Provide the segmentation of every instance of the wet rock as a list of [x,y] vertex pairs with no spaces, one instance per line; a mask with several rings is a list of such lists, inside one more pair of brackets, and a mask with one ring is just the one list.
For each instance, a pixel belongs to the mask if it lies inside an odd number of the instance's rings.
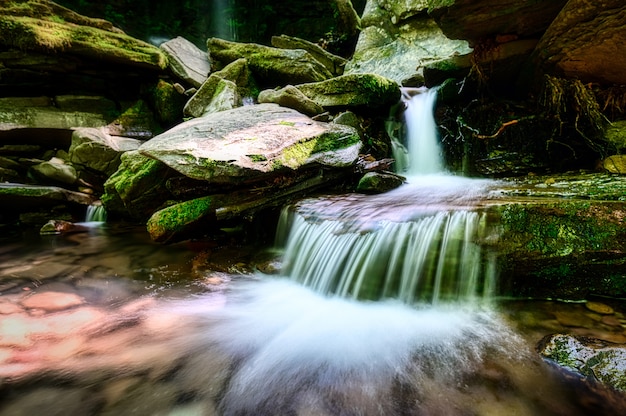
[[53,158],[48,161],[32,166],[32,172],[40,178],[44,182],[71,185],[76,184],[78,177],[76,170],[73,166],[67,164],[61,159],[57,158]]
[[164,127],[170,127],[182,121],[183,113],[183,109],[187,99],[183,91],[179,91],[176,86],[163,80],[159,80],[155,88],[154,95],[154,105],[156,109],[156,114],[159,121]]
[[611,315],[615,312],[613,308],[603,303],[590,301],[585,303],[585,307],[591,311],[604,315]]
[[400,186],[406,181],[400,176],[388,173],[372,172],[368,172],[362,177],[357,186],[356,191],[362,193],[373,194],[387,192]]
[[68,309],[77,306],[82,305],[84,302],[83,298],[73,293],[55,292],[43,292],[41,293],[36,293],[22,300],[20,303],[25,309],[39,309],[47,312],[51,312]]
[[188,40],[179,36],[160,45],[160,47],[168,58],[170,68],[175,75],[192,86],[197,88],[201,86],[206,80],[211,71],[211,67],[210,58],[207,53],[201,50]]
[[231,42],[216,38],[212,38],[207,41],[207,47],[211,56],[225,65],[243,57],[246,59],[255,78],[264,87],[274,87],[279,85],[296,84],[311,82],[316,82],[331,78],[333,76],[326,68],[307,52],[301,49],[293,50],[275,48],[257,44]]
[[40,230],[40,234],[43,235],[60,234],[80,232],[86,232],[91,229],[88,227],[73,223],[69,221],[59,220],[49,220]]
[[90,205],[95,201],[95,197],[88,194],[77,192],[54,186],[25,185],[21,184],[2,183],[0,186],[0,199],[2,207],[1,212],[6,209],[15,210],[22,210],[26,211],[33,208],[39,208],[48,207],[65,203],[71,204]]
[[545,337],[538,345],[538,352],[544,357],[569,370],[610,387],[619,391],[626,391],[626,348],[621,344],[614,344],[600,339],[574,336],[563,334],[553,334]]

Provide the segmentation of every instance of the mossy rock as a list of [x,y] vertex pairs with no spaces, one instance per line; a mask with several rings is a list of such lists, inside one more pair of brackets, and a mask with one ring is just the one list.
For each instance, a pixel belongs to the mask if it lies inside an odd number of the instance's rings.
[[164,53],[156,47],[127,35],[104,20],[87,18],[54,3],[43,0],[35,0],[30,2],[18,1],[6,2],[0,6],[0,46],[22,50],[43,52],[52,54],[65,53],[76,55],[93,60],[152,69],[156,71],[164,70],[167,66],[167,59]]
[[387,107],[397,103],[400,99],[401,94],[399,85],[394,81],[376,74],[353,74],[336,77],[325,81],[296,85],[298,89],[314,102],[323,107],[365,107],[378,108]]

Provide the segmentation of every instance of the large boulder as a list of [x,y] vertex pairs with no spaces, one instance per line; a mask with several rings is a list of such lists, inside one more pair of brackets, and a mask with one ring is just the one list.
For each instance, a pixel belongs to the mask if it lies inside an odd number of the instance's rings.
[[621,85],[626,84],[626,61],[623,57],[626,40],[626,4],[620,0],[611,0],[599,2],[592,2],[585,0],[570,0],[546,31],[535,51],[535,57],[542,71],[588,82],[596,82],[606,85],[617,84]]
[[389,107],[399,102],[401,96],[399,85],[393,80],[377,74],[351,74],[332,78],[325,81],[298,85],[295,87],[315,103],[325,108],[367,107],[374,108],[382,108]]
[[495,39],[502,36],[520,38],[540,37],[568,0],[546,0],[542,1],[530,0],[437,0],[429,2],[429,13],[435,20],[445,35],[452,39],[463,39],[469,41],[471,45],[476,45],[489,38]]
[[300,49],[305,50],[315,58],[319,62],[325,66],[333,75],[342,75],[347,61],[345,58],[332,54],[318,45],[305,40],[285,35],[280,36],[273,36],[271,40],[272,46],[284,49]]
[[61,52],[105,63],[151,69],[157,71],[165,69],[167,65],[167,58],[159,49],[147,43],[128,36],[108,22],[101,19],[93,19],[78,14],[53,2],[45,0],[33,0],[28,2],[26,7],[24,2],[3,2],[0,6],[0,46],[25,51],[39,51],[47,53]]
[[382,75],[402,85],[421,85],[423,81],[422,68],[429,63],[446,59],[455,55],[465,55],[472,52],[465,40],[452,40],[445,36],[434,20],[426,15],[428,5],[426,1],[414,2],[396,2],[368,0],[361,21],[362,28],[353,56],[346,65],[344,74],[371,73]]
[[207,42],[207,47],[211,57],[225,65],[243,57],[247,60],[255,78],[262,86],[271,87],[282,85],[316,82],[330,78],[334,75],[329,71],[310,54],[306,51],[301,49],[281,49],[253,43],[242,43],[232,42],[216,38],[210,38]]
[[173,169],[190,178],[216,183],[235,183],[262,179],[273,172],[284,169],[296,170],[314,164],[335,167],[349,166],[356,161],[361,144],[358,133],[350,127],[317,122],[296,111],[273,104],[258,104],[212,114],[188,121],[144,143],[139,149],[141,154],[160,161]]

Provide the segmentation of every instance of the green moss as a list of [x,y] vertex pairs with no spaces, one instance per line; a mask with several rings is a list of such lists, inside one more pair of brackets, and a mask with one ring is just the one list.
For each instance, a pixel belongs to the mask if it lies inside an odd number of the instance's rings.
[[260,162],[267,161],[267,159],[264,155],[254,154],[252,155],[246,155],[254,162]]

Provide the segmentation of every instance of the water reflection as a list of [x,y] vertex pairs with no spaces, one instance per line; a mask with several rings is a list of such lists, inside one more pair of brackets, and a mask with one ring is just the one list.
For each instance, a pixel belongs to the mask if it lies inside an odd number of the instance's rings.
[[408,307],[391,301],[374,304],[322,296],[291,282],[257,274],[228,273],[229,268],[250,261],[232,257],[234,252],[213,246],[182,245],[166,247],[151,244],[141,233],[100,231],[93,233],[30,239],[0,245],[0,273],[4,287],[0,295],[0,415],[43,414],[111,415],[116,414],[165,415],[293,414],[340,415],[468,414],[573,415],[615,413],[620,403],[599,401],[595,392],[567,383],[534,355],[534,344],[545,334],[567,329],[562,324],[585,323],[577,331],[616,340],[625,335],[617,313],[618,324],[604,327],[589,318],[581,305],[534,302],[509,302],[496,309],[464,309]]

